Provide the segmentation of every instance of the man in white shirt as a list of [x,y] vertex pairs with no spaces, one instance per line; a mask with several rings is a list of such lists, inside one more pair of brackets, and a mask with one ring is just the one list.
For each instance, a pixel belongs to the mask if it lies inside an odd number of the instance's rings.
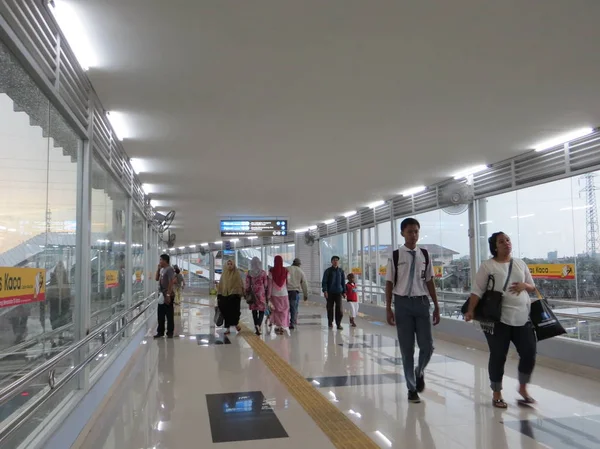
[[[425,389],[424,373],[433,353],[433,338],[432,334],[429,296],[434,301],[433,324],[437,325],[440,320],[439,307],[434,282],[434,272],[428,252],[424,249],[416,247],[419,239],[420,224],[415,218],[407,218],[401,222],[401,233],[405,240],[405,244],[393,253],[388,262],[386,278],[386,303],[387,323],[397,327],[399,344],[401,351],[405,378],[408,389],[408,400],[412,403],[420,403],[419,393]],[[414,369],[414,358],[415,336],[420,349],[418,367]],[[394,310],[392,310],[392,296],[394,300]]]
[[302,290],[304,301],[307,301],[308,297],[308,289],[305,275],[301,268],[301,262],[299,258],[296,258],[288,269],[288,291],[290,306],[290,329],[294,329],[297,325],[297,318],[299,306],[299,294]]

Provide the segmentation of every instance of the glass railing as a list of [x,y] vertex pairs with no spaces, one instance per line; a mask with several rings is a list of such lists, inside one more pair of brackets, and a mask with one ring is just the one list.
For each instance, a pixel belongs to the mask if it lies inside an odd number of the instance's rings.
[[0,390],[0,447],[29,447],[38,430],[45,426],[47,420],[52,418],[78,393],[82,392],[81,386],[84,373],[95,379],[111,362],[111,356],[116,355],[132,334],[139,330],[153,313],[153,306],[157,296],[154,294],[135,303],[132,307],[119,313],[100,325],[81,341],[71,344],[42,364],[31,369]]

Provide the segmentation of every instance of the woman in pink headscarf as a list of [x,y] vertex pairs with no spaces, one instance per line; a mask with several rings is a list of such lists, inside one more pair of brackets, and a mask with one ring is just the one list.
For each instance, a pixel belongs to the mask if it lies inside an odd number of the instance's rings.
[[287,281],[288,271],[283,265],[283,258],[279,255],[274,258],[274,267],[270,270],[268,282],[268,296],[272,311],[271,321],[276,327],[276,331],[283,331],[290,335],[289,326],[289,300],[287,286]]

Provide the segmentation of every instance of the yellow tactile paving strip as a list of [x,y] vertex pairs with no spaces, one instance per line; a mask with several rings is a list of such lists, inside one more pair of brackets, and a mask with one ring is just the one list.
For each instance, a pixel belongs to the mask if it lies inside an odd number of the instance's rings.
[[345,449],[359,449],[380,448],[345,415],[316,389],[299,373],[262,340],[253,334],[248,327],[242,325],[243,329],[241,334],[265,364],[282,383],[331,441],[336,448]]

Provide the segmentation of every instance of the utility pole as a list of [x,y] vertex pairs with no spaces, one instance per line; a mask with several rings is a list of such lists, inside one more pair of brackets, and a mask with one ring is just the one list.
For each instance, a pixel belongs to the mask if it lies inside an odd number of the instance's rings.
[[582,176],[586,183],[582,191],[585,193],[586,205],[586,253],[590,256],[595,256],[599,254],[600,250],[600,234],[598,220],[598,212],[596,198],[595,173],[589,173]]

